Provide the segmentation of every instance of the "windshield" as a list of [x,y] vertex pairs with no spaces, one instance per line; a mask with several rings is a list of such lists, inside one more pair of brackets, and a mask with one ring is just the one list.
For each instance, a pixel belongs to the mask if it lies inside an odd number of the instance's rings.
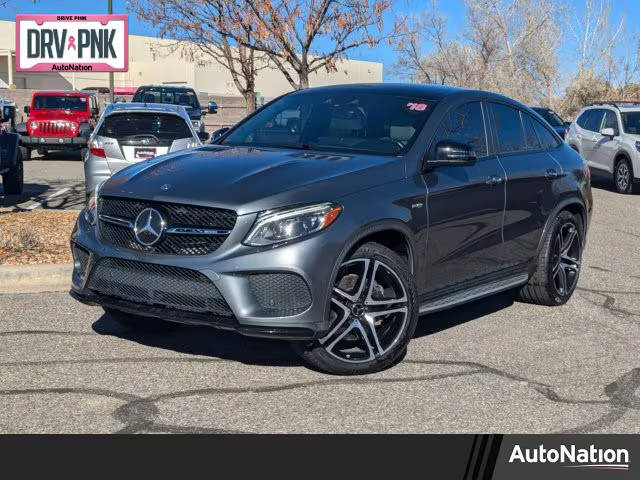
[[62,95],[58,96],[47,95],[45,96],[35,96],[33,103],[33,110],[63,110],[82,111],[86,111],[88,107],[87,104],[87,98],[83,96],[66,96]]
[[146,113],[118,113],[106,117],[99,130],[97,135],[118,139],[121,144],[138,143],[144,138],[144,143],[150,145],[170,145],[172,141],[193,136],[187,124],[182,118],[175,115]]
[[564,126],[564,122],[556,113],[551,110],[543,108],[534,108],[533,110],[543,117],[551,126],[555,127]]
[[625,112],[621,113],[623,128],[625,133],[640,135],[640,114],[639,110],[634,112]]
[[277,147],[339,151],[353,151],[386,155],[395,155],[407,152],[433,110],[435,103],[427,100],[383,94],[337,91],[310,91],[287,95],[269,105],[232,131],[221,143],[232,145]]
[[136,92],[132,100],[133,102],[146,103],[155,103],[181,105],[188,109],[199,109],[200,107],[196,94],[192,89],[171,88],[159,87],[141,87]]

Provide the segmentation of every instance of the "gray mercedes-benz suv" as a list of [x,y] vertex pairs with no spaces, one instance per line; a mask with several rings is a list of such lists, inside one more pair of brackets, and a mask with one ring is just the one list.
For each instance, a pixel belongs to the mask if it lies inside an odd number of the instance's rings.
[[402,358],[420,316],[508,289],[518,289],[522,300],[547,305],[561,305],[571,297],[578,280],[592,204],[589,171],[580,155],[562,141],[543,119],[527,107],[500,95],[438,86],[377,84],[315,88],[287,94],[269,103],[224,134],[215,144],[162,156],[127,167],[96,188],[71,235],[74,264],[71,295],[84,303],[101,305],[115,319],[132,327],[147,328],[162,324],[158,319],[217,327],[249,335],[293,340],[296,348],[311,366],[337,374],[367,373],[386,368]]

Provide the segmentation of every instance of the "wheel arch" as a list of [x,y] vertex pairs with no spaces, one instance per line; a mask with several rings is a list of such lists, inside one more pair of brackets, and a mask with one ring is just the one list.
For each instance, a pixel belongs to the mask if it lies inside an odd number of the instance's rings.
[[631,169],[631,173],[632,179],[635,178],[634,166],[631,157],[626,150],[621,149],[616,152],[614,158],[613,167],[614,175],[615,177],[615,171],[620,160],[625,159],[627,160]]
[[[588,224],[588,214],[584,202],[580,199],[576,197],[571,197],[565,199],[559,203],[547,218],[541,235],[538,243],[537,252],[539,254],[545,237],[551,224],[555,218],[561,211],[566,210],[575,215],[579,215],[582,222],[583,232],[586,232]],[[583,242],[586,240],[583,237]]]
[[[398,253],[398,250],[389,247],[389,243],[400,239],[404,242],[405,253],[404,258],[406,258],[412,275],[415,275],[416,268],[415,263],[415,243],[413,239],[414,233],[405,223],[399,220],[389,219],[374,222],[363,226],[357,229],[348,239],[337,257],[332,270],[330,280],[330,286],[334,283],[340,266],[346,257],[362,245],[366,243],[375,241]],[[328,287],[323,318],[327,318],[330,306],[331,289]],[[396,248],[402,248],[397,243]]]

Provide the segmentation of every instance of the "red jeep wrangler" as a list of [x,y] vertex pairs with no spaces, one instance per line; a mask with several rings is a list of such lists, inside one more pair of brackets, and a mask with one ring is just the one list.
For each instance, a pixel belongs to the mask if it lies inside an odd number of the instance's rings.
[[26,151],[26,159],[31,159],[31,150],[36,149],[42,155],[46,155],[48,151],[57,150],[76,150],[81,149],[83,158],[89,136],[97,121],[99,114],[98,102],[94,92],[57,91],[35,92],[32,98],[31,106],[25,106],[24,110],[28,117],[26,124],[26,135],[22,135],[22,144]]

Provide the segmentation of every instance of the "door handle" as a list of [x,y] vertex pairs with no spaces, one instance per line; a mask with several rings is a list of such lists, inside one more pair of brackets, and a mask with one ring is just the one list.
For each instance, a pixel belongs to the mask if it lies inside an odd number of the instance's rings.
[[547,179],[553,179],[559,177],[559,173],[554,169],[551,168],[546,171],[546,175],[545,175]]
[[503,182],[503,178],[497,175],[491,175],[486,179],[485,183],[488,185],[497,185]]

